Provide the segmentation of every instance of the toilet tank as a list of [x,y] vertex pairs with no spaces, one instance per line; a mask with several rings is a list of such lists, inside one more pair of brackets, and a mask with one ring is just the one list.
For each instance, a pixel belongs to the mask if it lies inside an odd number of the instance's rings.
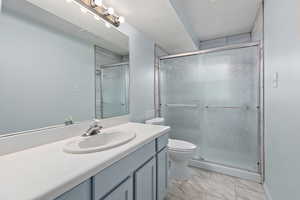
[[146,124],[157,125],[164,125],[164,118],[152,118],[154,119],[146,120],[145,122]]

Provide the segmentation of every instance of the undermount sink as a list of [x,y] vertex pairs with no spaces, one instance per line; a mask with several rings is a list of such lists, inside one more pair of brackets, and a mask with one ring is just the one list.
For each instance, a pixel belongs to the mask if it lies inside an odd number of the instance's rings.
[[63,150],[68,153],[79,154],[89,153],[102,151],[110,149],[127,143],[134,139],[136,136],[136,134],[132,132],[131,132],[111,130],[109,131],[101,131],[101,133],[97,135],[93,136],[83,137],[82,136],[69,142],[65,144]]

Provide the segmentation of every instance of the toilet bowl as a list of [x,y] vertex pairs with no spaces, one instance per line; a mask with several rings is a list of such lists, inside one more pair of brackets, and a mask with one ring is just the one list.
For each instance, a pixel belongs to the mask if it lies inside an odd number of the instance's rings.
[[195,153],[197,146],[189,142],[183,141],[184,140],[179,140],[169,139],[168,146],[168,151],[171,162],[171,164],[170,177],[179,180],[186,180],[190,178],[190,176],[188,166],[189,161],[192,159]]
[[[173,139],[169,139],[168,142],[168,152],[171,163],[170,168],[170,178],[178,180],[188,180],[190,177],[188,166],[189,161],[193,158],[197,146],[191,143],[186,141]],[[148,120],[147,119],[146,124],[157,125],[164,125],[164,119],[162,118],[153,118],[155,119]]]

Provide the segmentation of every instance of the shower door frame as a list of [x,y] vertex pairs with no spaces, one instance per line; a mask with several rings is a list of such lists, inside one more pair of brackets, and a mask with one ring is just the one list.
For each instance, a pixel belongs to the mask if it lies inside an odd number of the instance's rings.
[[205,54],[229,50],[245,48],[252,47],[257,47],[258,58],[257,62],[258,74],[258,86],[257,90],[258,94],[258,125],[257,129],[258,139],[258,148],[259,146],[258,155],[259,160],[258,167],[258,174],[244,169],[219,163],[209,162],[211,161],[192,160],[190,164],[191,166],[209,168],[216,171],[231,175],[238,176],[242,178],[250,179],[262,183],[264,180],[264,172],[265,164],[264,157],[265,159],[264,142],[264,85],[264,76],[263,53],[263,48],[262,43],[258,42],[248,42],[250,43],[245,43],[230,45],[214,48],[196,51],[176,54],[158,57],[158,61],[159,59],[158,65],[154,66],[155,68],[155,78],[154,76],[155,84],[155,89],[154,93],[155,97],[155,117],[161,117],[161,94],[160,71],[161,61],[163,60],[182,57]]
[[[125,104],[127,104],[127,114],[123,114],[126,115],[129,113],[130,105],[129,90],[130,92],[130,74],[129,70],[130,70],[129,62],[120,62],[118,63],[110,64],[106,64],[102,65],[98,64],[95,65],[95,73],[99,72],[100,74],[100,99],[101,119],[104,119],[108,117],[104,117],[104,113],[103,108],[104,110],[103,99],[103,71],[104,69],[108,69],[116,67],[119,67],[123,65],[127,65],[126,69],[125,70],[126,75],[125,78],[127,92],[124,93],[126,93],[125,98],[126,99]],[[97,99],[96,94],[95,97],[95,118],[97,118],[97,114],[96,109],[97,105],[96,101]],[[95,88],[95,95],[96,93],[96,86]],[[96,77],[95,79],[95,85],[96,83]]]

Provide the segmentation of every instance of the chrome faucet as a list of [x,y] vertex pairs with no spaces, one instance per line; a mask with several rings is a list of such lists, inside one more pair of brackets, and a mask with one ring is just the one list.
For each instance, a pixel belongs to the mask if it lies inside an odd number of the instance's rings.
[[100,131],[103,127],[99,125],[100,120],[96,119],[95,119],[88,129],[82,136],[85,137],[90,136],[97,135],[101,132]]

